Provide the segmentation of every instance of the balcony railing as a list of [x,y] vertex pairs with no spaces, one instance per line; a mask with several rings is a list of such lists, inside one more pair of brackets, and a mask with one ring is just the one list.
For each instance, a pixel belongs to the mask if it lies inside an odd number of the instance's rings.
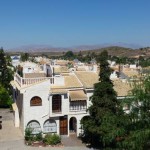
[[50,82],[50,84],[54,84],[54,77],[45,77],[31,78],[24,78],[20,77],[20,75],[16,73],[14,77],[14,80],[21,86],[32,85],[30,84],[38,83],[42,81],[49,80]]

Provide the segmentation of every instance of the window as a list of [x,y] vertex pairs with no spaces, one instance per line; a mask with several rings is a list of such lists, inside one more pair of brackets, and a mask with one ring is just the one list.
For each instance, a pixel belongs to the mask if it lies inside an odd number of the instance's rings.
[[37,134],[41,132],[41,128],[39,123],[36,121],[30,121],[27,126],[29,128],[32,130],[32,134]]
[[87,106],[86,100],[82,101],[84,100],[80,101],[71,101],[70,104],[70,111],[77,111],[82,110],[80,111],[85,110],[86,110]]
[[52,100],[52,112],[61,112],[61,95],[53,95]]
[[57,132],[57,128],[55,120],[51,119],[50,119],[46,121],[45,122],[43,126],[43,132],[46,133],[56,133]]
[[37,96],[33,97],[30,101],[30,106],[42,106],[42,101],[40,97]]

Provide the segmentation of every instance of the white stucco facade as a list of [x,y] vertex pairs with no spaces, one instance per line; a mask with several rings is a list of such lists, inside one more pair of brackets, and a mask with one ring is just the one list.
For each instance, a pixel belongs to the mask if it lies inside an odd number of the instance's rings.
[[[80,122],[83,117],[88,115],[88,113],[84,110],[70,110],[70,98],[69,93],[66,89],[66,93],[59,94],[55,93],[56,94],[51,93],[50,84],[49,80],[48,80],[21,89],[17,89],[17,87],[14,89],[15,93],[18,92],[16,93],[18,94],[14,94],[14,99],[16,104],[18,108],[18,114],[17,113],[17,111],[15,111],[15,117],[18,115],[19,116],[19,120],[17,122],[15,118],[15,120],[15,124],[19,124],[15,127],[20,127],[23,133],[28,126],[29,122],[35,121],[39,123],[42,133],[44,131],[43,127],[45,122],[46,121],[50,119],[55,121],[57,129],[56,133],[60,135],[60,117],[64,117],[64,115],[67,119],[67,130],[66,134],[62,134],[68,136],[70,135],[70,128],[69,130],[70,123],[70,119],[75,117],[76,121],[75,133],[78,137],[79,136],[81,131],[81,127]],[[52,99],[53,95],[60,95],[61,97],[61,112],[57,113],[52,112]],[[30,103],[31,99],[35,96],[40,97],[42,101],[42,105],[40,106],[31,106]],[[87,93],[86,108],[90,104],[89,100],[89,96],[93,95],[91,94],[93,93]]]

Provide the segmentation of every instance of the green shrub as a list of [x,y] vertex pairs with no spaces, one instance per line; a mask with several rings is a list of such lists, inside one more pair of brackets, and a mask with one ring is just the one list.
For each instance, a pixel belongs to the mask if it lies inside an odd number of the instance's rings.
[[30,146],[31,144],[32,146],[32,140],[29,140],[27,144]]
[[12,99],[9,94],[8,89],[4,88],[0,83],[0,108],[9,108],[10,107],[12,103]]
[[42,141],[43,139],[42,132],[39,133],[35,135],[35,140],[38,141]]
[[55,134],[48,134],[44,137],[43,141],[45,144],[50,145],[55,145],[61,143],[61,139],[59,135]]
[[26,128],[25,131],[25,140],[28,141],[33,141],[34,137],[32,134],[32,129],[30,128]]

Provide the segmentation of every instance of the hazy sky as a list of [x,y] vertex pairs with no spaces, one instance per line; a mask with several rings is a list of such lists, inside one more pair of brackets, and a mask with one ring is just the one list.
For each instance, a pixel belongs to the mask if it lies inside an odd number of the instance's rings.
[[50,45],[58,47],[63,47],[79,45],[91,45],[107,43],[115,43],[119,42],[139,44],[145,46],[150,46],[150,0],[0,0],[0,46],[4,46],[4,49],[19,47],[23,45]]

